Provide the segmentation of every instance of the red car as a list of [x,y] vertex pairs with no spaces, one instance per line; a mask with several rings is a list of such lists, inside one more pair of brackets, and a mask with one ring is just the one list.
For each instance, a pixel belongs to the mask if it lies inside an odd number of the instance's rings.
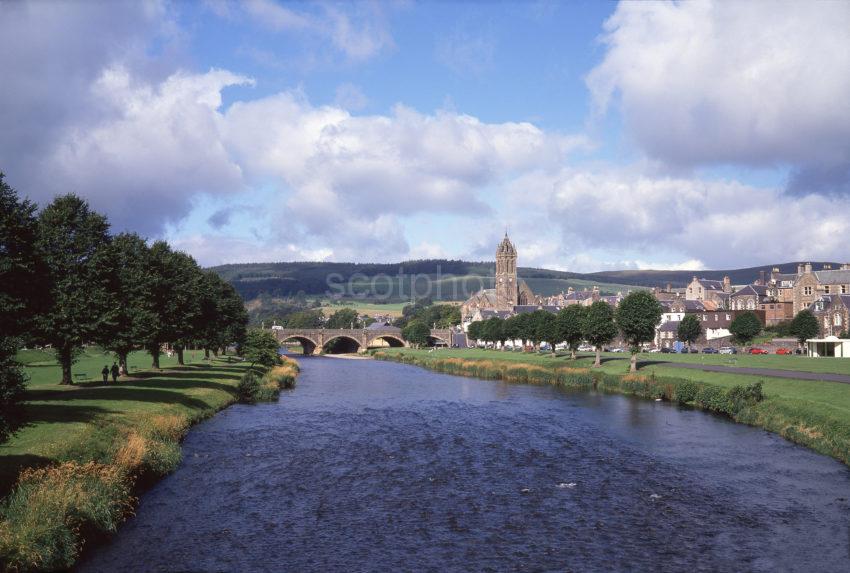
[[749,353],[754,355],[767,354],[769,353],[765,350],[760,348],[754,347],[749,350]]
[[792,350],[791,350],[787,348],[780,348],[776,350],[776,354],[779,355],[789,355],[793,354]]

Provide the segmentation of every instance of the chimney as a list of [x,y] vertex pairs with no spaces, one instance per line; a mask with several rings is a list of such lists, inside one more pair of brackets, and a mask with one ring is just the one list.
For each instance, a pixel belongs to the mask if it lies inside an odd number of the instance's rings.
[[799,265],[798,263],[797,274],[798,276],[803,274],[804,272],[804,266],[801,262]]
[[668,282],[666,286],[666,291],[668,292],[672,292],[672,287],[671,283]]
[[692,279],[692,281],[697,281],[698,279],[698,278],[695,274]]
[[811,273],[812,271],[812,264],[810,263],[806,263],[805,266],[805,273]]
[[759,285],[761,286],[765,286],[766,284],[766,273],[763,269],[762,271],[760,271]]
[[731,292],[731,280],[729,276],[724,276],[723,279],[723,291],[727,293]]

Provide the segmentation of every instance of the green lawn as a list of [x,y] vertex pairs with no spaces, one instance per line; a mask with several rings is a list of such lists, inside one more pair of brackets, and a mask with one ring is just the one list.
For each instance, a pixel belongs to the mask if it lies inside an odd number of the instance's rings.
[[161,357],[162,371],[144,370],[150,366],[150,356],[142,352],[132,353],[129,358],[130,376],[119,379],[119,384],[103,386],[99,374],[104,364],[112,365],[111,357],[96,349],[91,349],[78,359],[74,373],[85,373],[95,381],[66,386],[59,385],[60,370],[49,352],[23,351],[18,355],[31,379],[27,389],[26,416],[27,424],[8,441],[0,446],[0,497],[5,495],[22,467],[66,460],[103,461],[111,456],[121,433],[145,420],[148,416],[175,414],[193,421],[205,417],[235,400],[235,388],[246,365],[218,360],[211,363],[201,361],[202,351],[186,352],[187,366],[176,366],[176,358]]
[[[850,360],[834,359],[813,359],[795,356],[757,355],[692,355],[647,353],[639,355],[639,370],[646,374],[653,372],[658,376],[666,376],[716,384],[725,387],[749,384],[763,380],[765,395],[805,400],[829,409],[844,412],[850,421],[850,385],[836,382],[789,379],[729,373],[720,373],[678,368],[656,364],[641,363],[660,360],[745,367],[761,367],[796,371],[841,373],[850,374]],[[593,363],[594,354],[580,353],[575,361],[571,360],[568,354],[562,353],[555,359],[549,354],[538,354],[477,349],[439,349],[430,354],[428,350],[414,350],[406,348],[382,349],[388,353],[414,353],[443,358],[452,357],[472,359],[506,360],[544,365],[561,366],[590,367]],[[623,374],[628,370],[630,354],[626,353],[603,353],[602,371],[612,374]]]

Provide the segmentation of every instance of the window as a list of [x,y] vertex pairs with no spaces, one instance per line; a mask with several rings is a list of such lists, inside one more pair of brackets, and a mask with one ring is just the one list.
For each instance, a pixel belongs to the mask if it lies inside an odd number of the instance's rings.
[[803,288],[804,294],[805,295],[811,295],[812,293],[812,288],[811,286],[807,286]]
[[719,317],[716,313],[714,316],[715,322],[718,322],[719,321]]
[[841,285],[841,294],[848,294],[848,293],[850,290],[850,286],[846,285]]
[[707,321],[707,315],[703,314],[702,316],[702,320],[705,321]]
[[730,313],[729,315],[727,312],[726,317],[726,321],[730,321],[731,319]]
[[839,328],[842,324],[842,317],[840,313],[836,313],[834,316],[834,325]]
[[830,287],[829,285],[825,285],[824,288],[825,294],[830,294]]

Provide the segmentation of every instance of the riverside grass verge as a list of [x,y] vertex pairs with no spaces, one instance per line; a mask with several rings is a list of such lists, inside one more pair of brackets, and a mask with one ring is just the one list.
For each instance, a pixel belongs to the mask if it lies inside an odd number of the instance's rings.
[[59,388],[39,381],[28,389],[26,410],[30,423],[0,447],[0,464],[2,484],[0,507],[0,571],[61,571],[74,565],[84,545],[100,542],[114,532],[133,511],[137,493],[177,468],[181,459],[181,441],[190,427],[239,400],[239,385],[248,373],[257,378],[262,392],[251,402],[276,399],[281,387],[292,387],[298,372],[297,362],[284,358],[280,365],[267,370],[251,370],[248,364],[227,359],[158,371],[138,371],[114,384],[89,383]]
[[[826,382],[783,380],[777,385],[778,391],[771,390],[776,379],[747,376],[718,375],[713,382],[710,372],[688,371],[681,376],[660,375],[655,371],[633,374],[612,372],[610,366],[606,369],[591,369],[582,362],[548,356],[512,353],[502,356],[497,352],[457,350],[432,352],[406,349],[373,351],[373,358],[405,363],[449,374],[520,383],[542,384],[630,395],[647,399],[659,399],[720,414],[738,422],[762,428],[801,445],[850,465],[850,385]],[[819,398],[821,392],[833,399],[831,403]],[[800,392],[793,392],[795,383]]]

